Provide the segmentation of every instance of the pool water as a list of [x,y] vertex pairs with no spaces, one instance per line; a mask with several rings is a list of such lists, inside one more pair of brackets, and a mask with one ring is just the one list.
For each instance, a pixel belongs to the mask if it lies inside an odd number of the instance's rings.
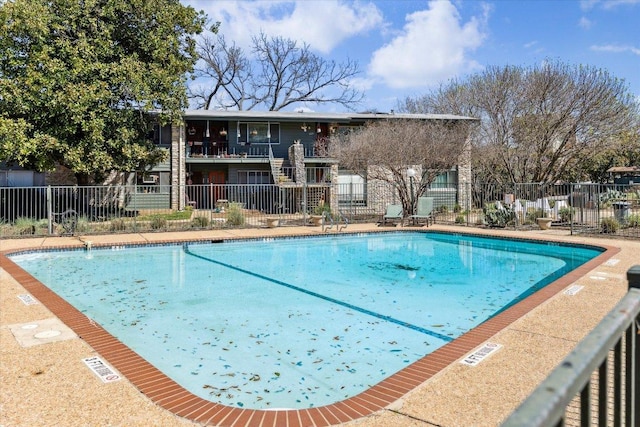
[[12,260],[189,391],[201,397],[230,406],[258,409],[273,408],[305,408],[337,402],[359,393],[466,332],[501,311],[601,253],[591,248],[436,233],[399,232],[233,242],[207,243],[28,253],[11,256]]

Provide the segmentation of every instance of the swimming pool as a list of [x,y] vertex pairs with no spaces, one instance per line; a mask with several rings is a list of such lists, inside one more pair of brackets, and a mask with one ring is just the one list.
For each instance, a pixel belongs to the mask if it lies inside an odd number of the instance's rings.
[[[42,252],[13,255],[12,259],[161,370],[200,397],[230,406],[249,408],[303,408],[328,404],[353,396],[450,341],[553,280],[601,253],[594,248],[512,241],[436,233],[401,233],[394,233],[243,242],[199,243],[151,247],[114,247],[107,250]],[[174,341],[182,336],[187,338],[183,344]],[[433,290],[444,291],[435,298]]]

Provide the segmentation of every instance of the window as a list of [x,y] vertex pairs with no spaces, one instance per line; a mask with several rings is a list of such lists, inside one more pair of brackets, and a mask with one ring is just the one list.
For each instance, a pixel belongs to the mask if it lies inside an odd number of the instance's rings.
[[437,176],[431,184],[430,188],[434,189],[435,188],[446,188],[452,186],[456,186],[458,177],[457,174],[457,170],[452,169]]
[[279,131],[280,133],[279,123],[261,122],[254,122],[250,123],[246,122],[240,122],[238,125],[238,142],[240,145],[253,144],[279,144]]
[[151,138],[154,144],[161,145],[171,145],[171,125],[169,124],[162,126],[161,127],[158,123],[154,123],[153,126]]
[[338,199],[340,205],[349,205],[366,206],[366,181],[361,175],[355,174],[340,173],[338,177]]
[[257,171],[246,170],[242,171],[238,171],[238,184],[271,184],[271,175],[270,171]]
[[144,193],[169,193],[170,189],[170,172],[137,172],[136,177],[137,191]]

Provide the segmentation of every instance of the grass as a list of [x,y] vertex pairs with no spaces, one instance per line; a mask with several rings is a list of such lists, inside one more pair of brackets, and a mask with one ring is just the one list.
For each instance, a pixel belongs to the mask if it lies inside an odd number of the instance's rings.
[[175,211],[168,213],[158,213],[146,215],[138,216],[135,220],[142,221],[152,221],[160,219],[163,219],[167,221],[176,220],[187,220],[191,219],[192,212],[192,208],[188,208],[182,211]]

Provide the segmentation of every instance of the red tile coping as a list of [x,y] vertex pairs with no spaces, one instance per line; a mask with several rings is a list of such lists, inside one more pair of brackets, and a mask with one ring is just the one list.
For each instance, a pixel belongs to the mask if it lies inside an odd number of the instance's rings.
[[[230,407],[201,398],[186,390],[118,340],[5,256],[25,249],[0,252],[0,266],[55,315],[68,326],[144,394],[157,404],[179,416],[209,426],[250,427],[261,427],[286,425],[290,427],[329,426],[354,420],[371,414],[386,407],[401,398],[440,371],[467,354],[501,330],[562,290],[619,252],[619,248],[602,245],[597,246],[606,250],[602,254],[548,285],[541,290],[394,374],[367,390],[345,400],[321,407],[296,410],[255,410]],[[67,246],[59,248],[37,247],[32,250],[71,249]],[[167,241],[161,243],[176,243],[176,241]]]

